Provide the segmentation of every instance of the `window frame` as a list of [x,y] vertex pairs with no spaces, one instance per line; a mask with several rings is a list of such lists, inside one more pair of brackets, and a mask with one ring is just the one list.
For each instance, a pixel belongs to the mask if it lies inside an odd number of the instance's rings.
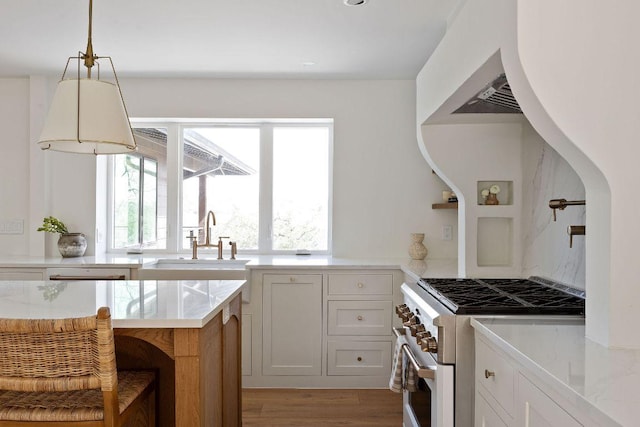
[[[138,231],[137,242],[128,247],[139,245],[140,246],[158,241],[158,223],[157,219],[158,205],[158,199],[157,176],[159,162],[157,158],[152,157],[133,152],[124,154],[140,159],[140,166],[138,174],[138,207],[139,211],[138,216]],[[144,243],[144,209],[145,197],[144,193],[145,177],[145,161],[151,161],[156,163],[156,180],[155,203],[156,220],[155,221],[155,240]],[[115,156],[109,156],[108,169],[109,180],[108,181],[109,189],[108,193],[109,202],[107,203],[108,209],[108,246],[111,251],[116,251],[125,250],[128,248],[113,248],[114,238],[114,220],[113,216],[114,208],[114,188],[113,188],[115,161]]]
[[[273,250],[271,237],[273,220],[273,129],[277,127],[326,127],[328,131],[327,212],[327,250],[312,250],[310,254],[327,255],[332,253],[333,193],[333,159],[334,143],[333,139],[334,123],[333,119],[152,119],[130,118],[132,128],[163,128],[167,130],[167,232],[165,249],[145,249],[145,252],[156,253],[189,253],[190,249],[182,247],[182,194],[183,132],[184,128],[225,127],[241,127],[258,128],[260,132],[259,201],[258,250],[241,250],[241,254],[254,255],[274,255],[295,254],[296,250]],[[108,237],[107,251],[111,253],[124,253],[126,248],[113,248],[113,178],[113,156],[108,156],[108,184],[107,223]]]

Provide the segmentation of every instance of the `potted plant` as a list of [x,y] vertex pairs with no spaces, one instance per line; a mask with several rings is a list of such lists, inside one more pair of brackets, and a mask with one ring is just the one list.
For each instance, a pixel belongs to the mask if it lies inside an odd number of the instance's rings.
[[58,219],[52,216],[43,218],[43,225],[36,230],[41,231],[60,234],[60,236],[57,243],[59,251],[63,257],[78,257],[83,256],[86,250],[87,244],[85,236],[83,233],[70,233],[64,223]]

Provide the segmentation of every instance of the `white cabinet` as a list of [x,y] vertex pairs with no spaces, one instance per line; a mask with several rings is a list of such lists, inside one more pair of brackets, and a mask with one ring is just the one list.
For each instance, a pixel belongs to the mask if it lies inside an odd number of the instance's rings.
[[486,340],[476,332],[475,345],[476,360],[475,367],[475,427],[507,426],[546,427],[577,427],[582,425],[569,412],[579,413],[578,409],[571,406],[569,402],[559,402],[555,401],[539,388],[527,375],[532,375],[514,359]]
[[328,375],[373,375],[377,376],[390,375],[391,357],[391,342],[387,341],[339,341],[330,339],[328,342]]
[[499,407],[499,412],[506,413],[502,416],[508,420],[513,419],[514,409],[514,403],[515,383],[514,381],[515,369],[505,356],[498,351],[492,348],[482,340],[477,340],[476,345],[476,357],[475,380],[477,389],[491,400],[492,397]]
[[243,387],[383,388],[388,386],[395,337],[391,327],[398,321],[393,312],[393,306],[400,303],[402,297],[399,290],[403,276],[400,269],[370,269],[322,267],[290,268],[278,268],[250,269],[249,279],[252,295],[251,301],[243,306]]
[[263,375],[321,375],[322,323],[322,276],[318,274],[292,274],[288,275],[272,274],[264,274],[263,279]]
[[517,378],[518,391],[517,404],[518,409],[517,418],[517,424],[529,427],[578,427],[582,425],[523,375],[519,374]]
[[329,300],[327,309],[328,321],[328,335],[388,335],[392,325],[392,301],[361,301],[341,300],[337,301]]
[[507,424],[501,419],[497,413],[485,399],[482,393],[477,393],[475,401],[475,427],[507,427]]
[[347,271],[343,272],[329,272],[327,280],[326,303],[327,335],[327,376],[378,376],[381,381],[386,377],[387,381],[391,371],[391,358],[393,339],[391,330],[394,318],[393,313],[394,278],[392,272],[384,271]]
[[44,280],[44,269],[32,268],[0,268],[0,280]]

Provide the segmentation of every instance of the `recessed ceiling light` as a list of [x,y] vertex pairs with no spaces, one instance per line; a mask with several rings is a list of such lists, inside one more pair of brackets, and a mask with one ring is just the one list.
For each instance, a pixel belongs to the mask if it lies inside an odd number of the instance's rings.
[[311,61],[307,61],[302,63],[302,65],[305,67],[311,67],[315,65],[316,65],[316,63]]
[[344,4],[348,6],[358,6],[366,4],[369,1],[367,0],[343,0]]

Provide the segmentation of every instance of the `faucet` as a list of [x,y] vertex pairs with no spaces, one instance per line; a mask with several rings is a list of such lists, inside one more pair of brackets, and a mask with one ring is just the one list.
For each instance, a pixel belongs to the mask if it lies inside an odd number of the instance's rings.
[[570,243],[569,247],[572,248],[573,240],[573,236],[578,235],[585,235],[586,233],[586,226],[582,225],[571,225],[567,227],[567,232],[570,238],[569,245]]
[[206,220],[205,239],[205,245],[208,246],[210,245],[210,239],[211,229],[210,224],[209,222],[212,217],[213,219],[213,223],[214,227],[216,224],[216,220],[215,215],[210,209],[207,214]]
[[549,206],[553,211],[553,220],[556,221],[556,209],[564,210],[567,206],[580,205],[585,205],[587,201],[583,200],[568,201],[564,198],[562,199],[551,199],[549,202]]
[[198,243],[197,238],[192,240],[192,259],[198,259],[197,251],[198,247],[218,247],[218,259],[222,259],[222,239],[223,237],[219,237],[218,243],[214,245],[210,243],[211,227],[210,220],[213,219],[213,225],[216,226],[216,221],[215,214],[210,210],[207,214],[206,220],[205,237],[205,243]]

